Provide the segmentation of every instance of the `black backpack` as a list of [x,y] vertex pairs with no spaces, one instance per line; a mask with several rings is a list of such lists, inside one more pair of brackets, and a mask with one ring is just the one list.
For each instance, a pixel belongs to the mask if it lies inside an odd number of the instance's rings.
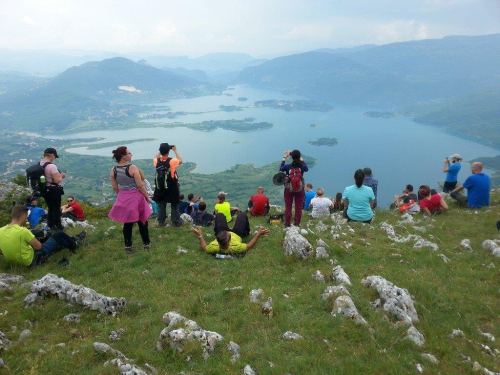
[[[127,165],[126,165],[125,169],[125,173],[127,177],[132,178],[132,177],[129,173],[130,164],[129,164]],[[115,166],[114,168],[113,166],[113,170],[115,181],[117,177],[117,166]]]
[[168,189],[172,179],[170,175],[170,162],[173,158],[167,158],[167,160],[163,161],[159,158],[157,158],[156,170],[155,175],[155,187],[157,191],[162,192],[166,191]]
[[45,169],[47,165],[52,164],[51,162],[46,162],[42,165],[38,163],[26,169],[26,180],[28,185],[31,189],[34,196],[41,195],[43,196],[47,191],[45,183],[40,180],[43,175],[45,178]]

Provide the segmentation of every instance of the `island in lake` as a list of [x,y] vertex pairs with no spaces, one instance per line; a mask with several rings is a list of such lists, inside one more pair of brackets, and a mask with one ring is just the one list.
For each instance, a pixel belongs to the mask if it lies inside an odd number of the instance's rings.
[[319,128],[324,127],[324,125],[310,124],[310,127],[313,128]]
[[308,143],[315,146],[328,146],[332,147],[337,145],[338,143],[338,139],[334,138],[328,138],[324,137],[326,138],[320,138],[315,141],[309,141]]
[[234,105],[227,105],[229,106],[224,105],[220,105],[219,108],[221,110],[227,112],[231,112],[242,111],[243,109],[242,107]]
[[249,99],[246,97],[238,97],[238,101],[246,101]]
[[311,111],[327,112],[332,110],[333,106],[323,102],[319,102],[310,100],[266,100],[262,101],[258,101],[253,104],[257,107],[264,107],[276,109],[281,109],[289,112],[306,110]]
[[366,116],[376,118],[390,118],[402,116],[411,116],[415,114],[411,112],[399,112],[379,111],[368,111],[363,114]]
[[157,140],[159,139],[153,138],[141,138],[139,139],[127,140],[108,142],[95,144],[91,144],[85,145],[75,144],[75,146],[82,147],[86,147],[88,151],[89,150],[96,150],[111,147],[113,147],[125,145],[138,142],[148,142]]
[[212,131],[219,128],[226,130],[241,132],[246,132],[258,130],[267,129],[273,127],[273,124],[268,122],[261,122],[257,123],[253,122],[249,123],[242,120],[229,119],[231,120],[214,120],[204,121],[200,123],[173,123],[165,124],[169,127],[184,127],[189,128],[194,130],[205,131]]

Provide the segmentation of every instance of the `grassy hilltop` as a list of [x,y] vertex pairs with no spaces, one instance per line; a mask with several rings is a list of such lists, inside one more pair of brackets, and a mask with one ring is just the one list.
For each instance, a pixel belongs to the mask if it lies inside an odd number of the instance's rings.
[[[72,255],[64,251],[55,255],[44,265],[32,270],[12,269],[0,258],[0,272],[25,275],[28,282],[39,279],[48,273],[53,273],[76,284],[82,284],[110,297],[125,297],[129,304],[115,318],[52,298],[26,309],[23,300],[29,292],[27,287],[13,284],[14,291],[0,294],[1,308],[0,330],[14,343],[2,356],[9,368],[0,371],[6,374],[119,374],[116,366],[103,364],[114,356],[94,352],[92,344],[97,341],[107,343],[146,370],[145,363],[152,365],[162,374],[240,374],[247,363],[260,374],[414,374],[419,362],[428,374],[472,374],[474,361],[493,371],[500,371],[499,355],[488,355],[480,344],[496,349],[500,345],[480,335],[479,329],[500,338],[499,309],[499,272],[500,260],[481,248],[482,240],[499,238],[495,225],[500,213],[499,196],[494,195],[491,208],[479,210],[458,209],[453,203],[449,212],[425,221],[419,215],[417,224],[397,224],[401,220],[399,212],[378,211],[372,226],[356,223],[333,230],[341,237],[334,241],[331,229],[335,222],[330,218],[322,220],[330,229],[319,233],[315,228],[318,220],[304,217],[302,227],[314,231],[306,236],[314,247],[321,237],[328,245],[329,259],[299,259],[283,256],[283,227],[274,226],[243,259],[217,260],[199,250],[198,239],[186,227],[162,229],[150,224],[152,248],[149,252],[141,250],[137,227],[134,233],[136,252],[127,256],[123,251],[121,225],[106,218],[107,208],[88,208],[89,220],[97,229],[89,231],[88,246]],[[363,286],[360,280],[371,275],[378,275],[411,292],[421,321],[414,326],[425,336],[425,344],[421,349],[405,339],[406,328],[385,320],[386,313],[372,308],[370,302],[378,298],[376,292]],[[162,315],[169,311],[176,311],[199,324],[202,328],[220,333],[225,340],[208,360],[202,359],[199,343],[187,346],[184,353],[178,354],[168,348],[159,353],[154,347],[164,325]],[[336,259],[350,277],[353,285],[348,287],[354,302],[369,326],[358,325],[343,316],[331,316],[332,302],[324,301],[321,296],[326,286],[335,284],[330,277],[333,267],[329,260]],[[437,244],[440,250],[413,249],[413,241],[395,244],[379,226],[383,221],[394,225],[397,235],[417,234]],[[259,288],[274,299],[274,316],[270,319],[260,313],[260,305],[249,302],[249,291]],[[232,364],[226,347],[230,340],[241,345],[241,358]],[[108,337],[111,330],[127,329],[120,342],[112,342]],[[303,340],[291,342],[281,338],[287,330],[303,335]],[[71,324],[62,320],[69,313],[81,314],[81,322]],[[474,252],[460,249],[460,240],[470,238]],[[310,278],[319,269],[327,278],[325,285]],[[462,338],[447,338],[453,329],[461,329],[469,341]],[[23,341],[17,341],[21,330],[28,328],[34,333]],[[433,364],[420,356],[429,352],[438,358],[440,364]],[[71,260],[65,268],[56,265],[63,255]],[[268,224],[262,219],[251,218],[251,227]],[[203,230],[206,239],[214,239],[211,227]],[[242,290],[231,292],[224,289],[241,286]],[[451,260],[446,264],[438,254],[443,254]],[[77,233],[81,228],[71,228],[68,233]],[[178,253],[178,247],[186,249],[188,253]],[[473,362],[465,362],[463,356],[469,356]]]

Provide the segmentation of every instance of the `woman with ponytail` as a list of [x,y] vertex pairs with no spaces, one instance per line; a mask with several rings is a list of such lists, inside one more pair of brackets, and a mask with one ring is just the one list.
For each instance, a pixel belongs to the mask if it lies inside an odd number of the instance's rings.
[[347,208],[347,217],[348,221],[355,221],[367,223],[370,223],[374,215],[372,210],[375,200],[375,196],[373,191],[370,187],[363,185],[365,175],[362,169],[357,169],[354,175],[355,184],[345,188],[342,197],[344,204]]
[[147,219],[152,213],[149,204],[151,201],[145,188],[138,167],[129,163],[132,159],[132,155],[126,146],[122,146],[112,151],[114,160],[119,164],[111,169],[110,176],[111,184],[114,190],[117,194],[117,199],[108,216],[113,220],[124,223],[123,232],[126,253],[130,253],[133,249],[132,242],[132,230],[134,223],[138,224],[141,237],[143,242],[143,246],[146,251],[150,248],[150,242]]

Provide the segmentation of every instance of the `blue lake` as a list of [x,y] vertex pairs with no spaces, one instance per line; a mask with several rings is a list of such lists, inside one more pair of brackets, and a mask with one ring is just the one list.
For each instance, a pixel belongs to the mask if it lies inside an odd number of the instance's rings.
[[[298,96],[290,96],[275,91],[255,89],[247,86],[236,86],[225,95],[173,100],[162,104],[169,105],[171,111],[202,112],[206,113],[181,116],[175,119],[145,120],[165,123],[180,122],[191,123],[213,120],[255,118],[256,122],[266,121],[274,124],[273,128],[248,132],[234,132],[219,129],[208,133],[180,127],[138,128],[109,131],[92,131],[71,135],[76,138],[93,137],[102,137],[106,139],[96,143],[123,140],[125,145],[127,140],[142,138],[157,138],[159,141],[132,143],[129,148],[135,159],[152,158],[157,151],[160,141],[177,145],[178,149],[184,160],[197,163],[196,173],[211,173],[225,170],[237,164],[252,163],[258,167],[281,159],[285,150],[299,149],[303,154],[316,158],[319,163],[305,175],[306,181],[312,183],[314,187],[324,187],[327,196],[334,196],[337,191],[343,191],[344,187],[352,184],[354,171],[358,168],[372,167],[374,177],[379,180],[379,205],[384,206],[391,202],[394,194],[401,192],[407,182],[417,187],[424,183],[436,188],[444,179],[442,168],[444,158],[454,153],[460,153],[464,160],[470,160],[480,156],[494,156],[500,153],[497,149],[459,137],[443,129],[414,123],[410,117],[380,118],[370,118],[363,115],[364,109],[336,107],[331,112],[316,112],[310,111],[288,112],[279,109],[263,108],[249,108],[236,112],[219,111],[219,105],[251,106],[255,101],[270,99],[305,99]],[[85,148],[72,148],[67,151],[82,154],[110,156],[113,147],[89,151]],[[307,143],[322,137],[338,138],[338,146],[313,146]],[[463,181],[470,173],[469,165],[464,162],[458,180]],[[249,98],[246,102],[237,101],[241,96]],[[321,127],[310,128],[311,123]]]

